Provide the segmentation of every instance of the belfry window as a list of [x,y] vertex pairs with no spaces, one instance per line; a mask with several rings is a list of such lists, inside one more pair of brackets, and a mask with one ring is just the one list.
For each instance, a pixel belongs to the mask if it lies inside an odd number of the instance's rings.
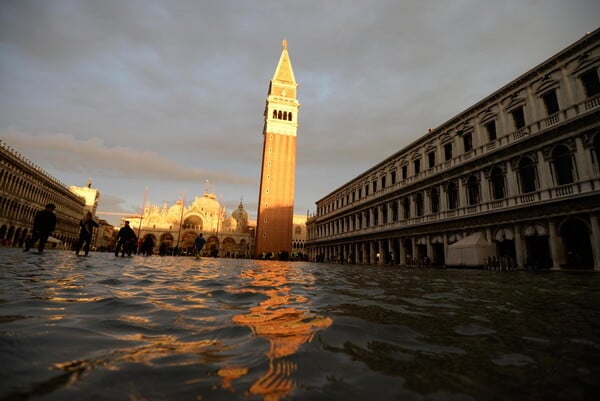
[[278,117],[277,118],[281,120],[282,118],[282,111],[280,111],[282,110],[278,111]]
[[283,114],[283,120],[287,120],[287,111],[284,111]]
[[272,117],[273,119],[277,119],[277,110],[273,110],[273,115]]
[[288,121],[292,121],[292,112],[288,112]]

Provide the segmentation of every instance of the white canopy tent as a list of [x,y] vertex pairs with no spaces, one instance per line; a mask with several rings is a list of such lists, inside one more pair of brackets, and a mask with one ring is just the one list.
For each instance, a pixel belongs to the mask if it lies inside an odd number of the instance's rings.
[[479,266],[484,266],[488,257],[492,257],[495,256],[495,247],[487,241],[482,232],[476,232],[448,246],[445,262],[449,266],[466,266],[470,267]]

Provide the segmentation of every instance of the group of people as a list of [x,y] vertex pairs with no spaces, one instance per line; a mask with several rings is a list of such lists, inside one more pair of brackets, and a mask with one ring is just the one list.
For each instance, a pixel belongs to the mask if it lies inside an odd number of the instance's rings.
[[[26,239],[23,251],[28,252],[36,242],[39,255],[43,253],[46,244],[56,227],[57,219],[54,212],[56,208],[54,204],[48,203],[43,210],[39,211],[35,214],[33,224],[31,236]],[[79,223],[80,230],[78,240],[75,247],[75,253],[78,257],[83,249],[85,257],[89,255],[93,231],[99,224],[95,221],[91,212],[87,211]],[[122,258],[127,254],[130,257],[137,247],[137,236],[131,227],[129,221],[126,221],[124,226],[118,231],[116,245],[114,249],[115,257],[120,253]],[[140,252],[148,256],[151,255],[154,247],[154,240],[151,236],[147,236],[140,247]],[[206,242],[201,232],[194,242],[194,255],[198,258]]]

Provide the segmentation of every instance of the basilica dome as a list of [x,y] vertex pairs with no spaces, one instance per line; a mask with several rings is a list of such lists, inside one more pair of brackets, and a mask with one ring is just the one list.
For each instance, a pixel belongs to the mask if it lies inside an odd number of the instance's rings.
[[195,209],[201,212],[219,214],[220,207],[221,207],[220,203],[216,200],[216,196],[213,194],[206,191],[202,197],[196,197],[194,201],[191,206],[191,209]]
[[248,220],[248,214],[245,210],[241,201],[237,209],[232,212],[232,216],[235,220],[239,222],[242,220],[247,222]]

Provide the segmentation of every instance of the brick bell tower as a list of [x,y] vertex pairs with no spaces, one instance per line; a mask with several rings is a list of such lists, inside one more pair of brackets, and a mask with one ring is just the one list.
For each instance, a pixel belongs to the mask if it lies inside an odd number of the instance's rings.
[[283,48],[277,67],[269,86],[264,115],[264,126],[263,133],[264,139],[255,244],[255,257],[272,252],[276,255],[281,251],[291,252],[292,246],[296,152],[296,139],[298,123],[298,112],[300,105],[296,97],[297,86],[287,48],[287,41],[283,40],[282,44]]

